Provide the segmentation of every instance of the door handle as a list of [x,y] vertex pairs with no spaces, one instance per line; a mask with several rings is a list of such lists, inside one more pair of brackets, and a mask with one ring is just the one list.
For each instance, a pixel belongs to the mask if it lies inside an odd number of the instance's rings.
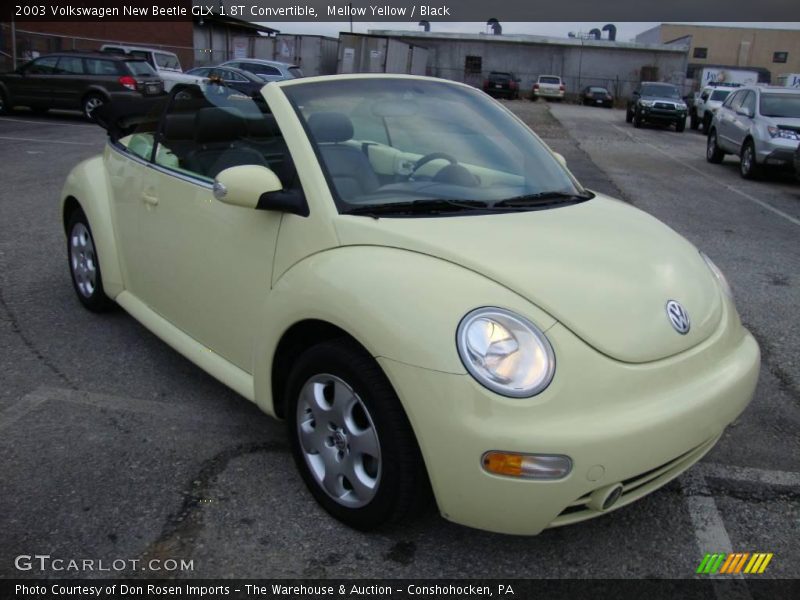
[[143,202],[150,206],[156,206],[159,202],[158,197],[147,192],[143,192],[141,196]]

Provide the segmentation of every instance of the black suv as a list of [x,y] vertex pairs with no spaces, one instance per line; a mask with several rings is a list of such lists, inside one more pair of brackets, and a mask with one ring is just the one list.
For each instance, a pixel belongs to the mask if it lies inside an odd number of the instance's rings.
[[492,96],[503,96],[511,99],[515,99],[519,97],[519,85],[520,79],[515,76],[514,73],[504,72],[497,72],[493,71],[489,73],[488,77],[483,84],[483,91]]
[[45,112],[50,109],[82,110],[87,117],[97,106],[118,98],[152,96],[164,94],[164,83],[144,59],[93,52],[64,52],[39,57],[20,67],[15,72],[0,74],[0,114],[16,106],[28,106],[36,112]]
[[672,84],[655,82],[642,82],[638,88],[633,92],[633,96],[627,103],[626,122],[633,122],[634,127],[640,127],[645,122],[667,124],[674,124],[677,132],[684,132],[688,107],[681,97],[679,89]]

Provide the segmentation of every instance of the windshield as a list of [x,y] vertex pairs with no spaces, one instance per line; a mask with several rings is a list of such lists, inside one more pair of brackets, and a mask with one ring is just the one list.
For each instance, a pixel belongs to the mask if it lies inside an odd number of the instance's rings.
[[303,122],[322,164],[340,211],[347,212],[351,208],[430,200],[475,202],[484,207],[513,199],[516,205],[526,197],[569,197],[586,194],[542,143],[499,104],[475,89],[436,81],[382,78],[378,79],[354,79],[287,86],[283,89]]
[[761,115],[769,117],[794,118],[800,118],[800,94],[766,94],[762,93],[760,101],[760,111]]
[[713,101],[723,101],[730,95],[731,91],[729,90],[716,90],[711,93],[710,100]]
[[608,92],[606,88],[600,87],[591,87],[590,86],[589,91],[593,93],[598,93],[607,94]]
[[161,53],[155,53],[155,58],[157,66],[160,68],[171,70],[181,71],[181,66],[177,56],[173,54]]
[[641,95],[644,96],[653,96],[680,99],[680,95],[678,90],[675,86],[668,85],[650,84],[642,86]]

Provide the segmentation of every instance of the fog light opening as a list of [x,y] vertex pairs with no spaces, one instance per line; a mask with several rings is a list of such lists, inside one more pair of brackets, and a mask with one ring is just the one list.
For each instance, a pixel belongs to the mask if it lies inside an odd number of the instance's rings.
[[560,455],[532,454],[526,454],[497,451],[489,451],[484,454],[481,461],[484,470],[492,474],[525,479],[542,480],[556,480],[565,478],[572,470],[572,461],[568,456]]
[[610,492],[606,498],[602,505],[602,510],[608,510],[619,500],[622,495],[623,491],[623,485],[616,485]]

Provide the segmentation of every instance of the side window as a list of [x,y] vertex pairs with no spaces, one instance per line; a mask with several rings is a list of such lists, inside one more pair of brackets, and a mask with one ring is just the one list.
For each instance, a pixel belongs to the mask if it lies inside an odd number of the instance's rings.
[[85,60],[86,71],[88,74],[100,76],[109,76],[118,75],[119,71],[116,63],[112,60],[100,59],[94,59],[90,58]]
[[740,105],[742,97],[742,92],[735,92],[729,96],[723,104],[723,106],[732,110],[733,110]]
[[755,114],[755,93],[752,91],[747,91],[745,96],[741,104],[742,109],[749,114]]
[[26,70],[27,74],[36,75],[51,75],[56,73],[56,64],[59,57],[46,57],[35,60]]
[[294,182],[294,174],[286,145],[275,119],[265,103],[254,100],[226,86],[213,83],[201,86],[195,85],[186,87],[174,96],[161,124],[155,162],[163,167],[210,182],[224,169],[241,165],[257,165],[272,168],[287,188]]
[[163,96],[159,100],[151,105],[147,114],[136,117],[137,124],[130,135],[119,140],[127,149],[132,154],[140,158],[150,161],[152,156],[156,132],[158,128],[159,122],[167,102],[167,98]]
[[63,56],[58,59],[57,70],[59,74],[78,75],[84,74],[83,58],[75,57],[71,57]]

